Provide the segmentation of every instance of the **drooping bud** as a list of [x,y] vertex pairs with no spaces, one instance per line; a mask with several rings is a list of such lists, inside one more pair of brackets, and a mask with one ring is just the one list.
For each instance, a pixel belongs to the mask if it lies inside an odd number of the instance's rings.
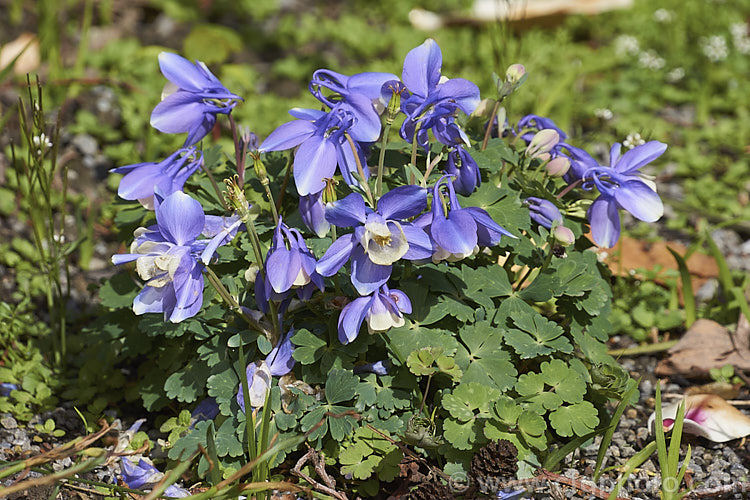
[[547,153],[555,146],[559,143],[560,139],[558,132],[552,129],[543,129],[536,133],[527,147],[526,152],[527,157],[532,158],[536,158],[545,153]]
[[567,173],[570,168],[570,161],[567,157],[563,156],[557,156],[551,160],[546,164],[545,168],[547,172],[550,177],[563,177]]
[[564,221],[558,208],[551,201],[535,197],[529,197],[523,202],[529,207],[531,219],[540,225],[550,230],[555,222],[559,224]]
[[572,231],[568,228],[562,225],[559,225],[554,228],[553,232],[553,236],[556,242],[563,246],[568,246],[575,242],[575,237]]

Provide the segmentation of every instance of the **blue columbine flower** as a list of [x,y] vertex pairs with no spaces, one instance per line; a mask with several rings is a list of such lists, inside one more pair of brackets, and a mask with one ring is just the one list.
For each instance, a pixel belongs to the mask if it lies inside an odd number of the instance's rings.
[[[121,469],[122,479],[130,489],[151,489],[163,479],[164,475],[150,463],[142,457],[137,464],[133,464],[127,457],[121,457]],[[171,485],[164,490],[164,495],[177,498],[181,498],[191,496],[188,491],[175,485]]]
[[168,133],[188,133],[184,146],[193,145],[202,139],[213,128],[217,114],[229,114],[241,98],[227,90],[202,62],[193,63],[176,54],[163,52],[159,56],[159,63],[161,71],[172,84],[167,86],[177,90],[165,97],[154,109],[151,116],[151,125],[158,130]]
[[[357,364],[353,368],[353,372],[356,374],[369,373],[373,373],[377,375],[383,376],[388,375],[391,365],[391,363],[387,360],[382,360],[377,362]],[[361,297],[361,299],[367,299],[367,297]]]
[[[295,154],[293,169],[296,187],[301,197],[320,192],[325,188],[325,178],[332,178],[335,173],[337,165],[346,183],[350,185],[358,185],[351,173],[358,173],[353,149],[343,133],[348,132],[353,141],[362,166],[366,164],[359,142],[371,142],[378,139],[379,129],[376,135],[367,127],[357,127],[358,122],[355,114],[343,102],[338,104],[329,112],[310,109],[294,109],[289,112],[298,119],[284,124],[275,129],[260,146],[259,151],[280,151],[299,146]],[[358,94],[351,94],[349,101],[360,102],[362,108],[372,105],[365,96]],[[364,177],[369,177],[369,169],[363,168]]]
[[156,225],[136,230],[130,254],[117,254],[112,257],[113,264],[121,264],[134,261],[139,275],[147,284],[134,300],[133,309],[136,315],[147,313],[163,313],[166,320],[176,323],[195,315],[201,308],[204,282],[202,272],[204,262],[210,259],[212,251],[206,252],[207,248],[215,248],[231,239],[236,231],[216,231],[213,239],[196,240],[205,231],[209,234],[214,231],[221,218],[204,215],[201,204],[179,190],[163,199],[158,191],[155,197]]
[[376,211],[367,208],[360,194],[352,193],[345,198],[329,204],[326,210],[326,220],[339,227],[354,227],[354,232],[340,237],[332,244],[318,263],[317,272],[324,276],[333,276],[350,258],[352,263],[351,282],[361,295],[368,295],[376,290],[390,278],[393,263],[402,258],[409,260],[418,260],[429,258],[432,252],[432,245],[426,233],[412,224],[404,221],[421,213],[426,207],[426,189],[413,185],[397,187],[382,196],[378,202]]
[[[273,375],[279,377],[288,374],[294,366],[295,361],[292,356],[294,351],[294,347],[291,342],[291,338],[294,333],[294,328],[287,333],[284,340],[271,350],[265,360],[259,361],[249,364],[246,369],[250,400],[250,404],[252,408],[257,408],[262,407],[265,402],[267,391],[270,387]],[[245,411],[245,402],[241,383],[240,382],[236,399],[243,412]]]
[[558,208],[551,201],[535,197],[528,197],[523,203],[528,206],[530,211],[530,218],[540,225],[550,230],[554,222],[559,224],[563,222],[563,218]]
[[667,148],[666,144],[656,141],[652,141],[634,148],[620,156],[621,144],[616,142],[610,150],[610,166],[593,166],[582,174],[583,188],[589,190],[595,186],[601,194],[589,208],[587,215],[591,228],[593,239],[599,246],[612,247],[617,243],[620,235],[620,219],[618,209],[624,209],[640,220],[647,222],[656,222],[663,214],[663,205],[652,182],[639,172],[639,169],[662,155]]
[[[438,262],[446,260],[451,262],[461,260],[478,252],[480,246],[493,246],[499,243],[502,235],[516,238],[512,234],[497,224],[484,209],[476,207],[470,207],[462,208],[458,201],[453,185],[449,180],[451,176],[447,174],[438,180],[433,189],[432,209],[417,219],[414,224],[421,227],[431,235],[435,247],[432,257],[433,262]],[[441,186],[447,186],[447,199],[442,195]]]
[[411,50],[405,58],[403,67],[402,80],[409,91],[409,95],[403,94],[401,101],[401,109],[407,116],[401,128],[401,135],[407,142],[412,142],[418,122],[419,130],[416,142],[425,148],[427,144],[427,131],[434,126],[438,118],[453,115],[460,109],[468,115],[472,113],[480,101],[480,92],[475,84],[462,78],[444,79],[441,74],[442,54],[439,46],[434,40],[428,39],[421,45]]
[[405,322],[403,313],[409,314],[412,310],[411,302],[406,294],[396,289],[391,290],[384,284],[379,290],[369,296],[360,297],[347,304],[342,310],[338,322],[338,334],[341,344],[347,344],[355,340],[359,333],[362,324],[366,319],[369,333],[384,332],[393,327],[403,326]]
[[262,310],[267,310],[267,300],[282,300],[290,289],[297,288],[299,299],[308,300],[316,287],[322,291],[324,287],[323,278],[316,271],[316,260],[306,244],[302,235],[299,230],[289,227],[280,219],[274,233],[271,246],[267,254],[264,271],[262,278],[260,272],[256,278],[256,301]]
[[189,428],[192,429],[199,421],[213,420],[218,415],[220,410],[215,398],[211,397],[207,397],[198,403],[191,414],[190,424]]
[[[397,79],[395,75],[387,73],[367,72],[348,76],[326,69],[319,69],[313,73],[309,88],[314,96],[332,109],[342,102],[344,109],[352,113],[356,119],[356,123],[353,128],[356,135],[369,138],[370,140],[359,139],[365,142],[373,142],[377,140],[381,130],[381,122],[376,106],[381,109],[388,102],[382,102],[381,89],[385,82]],[[323,88],[332,91],[333,95],[328,96],[323,93]],[[361,99],[362,95],[367,99]]]
[[192,147],[179,149],[160,162],[148,162],[123,166],[109,170],[114,173],[125,174],[121,180],[118,189],[118,195],[122,198],[128,200],[137,200],[148,209],[153,209],[154,205],[153,199],[156,188],[165,196],[182,190],[187,178],[203,164],[202,153]]

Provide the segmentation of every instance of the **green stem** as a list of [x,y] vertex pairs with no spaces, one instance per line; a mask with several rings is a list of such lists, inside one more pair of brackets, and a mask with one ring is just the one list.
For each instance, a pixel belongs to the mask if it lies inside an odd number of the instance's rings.
[[[417,137],[421,122],[417,122],[412,139],[411,164],[416,169],[417,150],[418,146],[417,141]],[[413,173],[410,176],[410,184],[415,184],[416,180]]]
[[359,155],[357,151],[355,143],[347,131],[344,134],[348,142],[353,153],[358,171],[362,180],[362,187],[368,199],[368,201],[371,207],[375,208],[376,205],[371,191],[365,175],[364,169],[361,163]]
[[[253,221],[248,216],[248,220],[245,223],[247,230],[259,269],[262,278],[265,278],[264,263],[259,238]],[[271,320],[273,328],[273,336],[269,339],[274,346],[280,337],[280,328],[276,306],[272,300],[268,300],[269,310],[271,316]]]
[[379,199],[382,195],[382,180],[384,172],[384,168],[385,154],[386,148],[391,127],[391,122],[387,121],[385,125],[381,141],[381,145],[380,149],[377,173],[376,192],[376,197]]
[[203,170],[207,175],[217,195],[217,197],[225,210],[228,212],[232,212],[225,199],[216,181],[212,174],[208,168],[207,169],[204,161],[203,163]]
[[207,266],[204,267],[209,281],[214,288],[228,306],[245,320],[253,329],[266,336],[269,334],[268,330],[246,313],[226,288],[219,278],[211,268]]
[[609,350],[607,353],[614,357],[648,354],[658,352],[665,351],[671,348],[677,344],[679,340],[672,340],[653,344],[649,344],[630,348]]
[[[502,100],[498,100],[493,107],[492,113],[488,124],[485,133],[480,151],[484,151],[486,148],[491,135],[491,131],[493,127],[494,121],[496,117],[500,107]],[[502,124],[498,123],[498,135],[500,135],[499,131]]]
[[285,175],[281,187],[278,199],[276,201],[276,212],[280,211],[283,200],[290,177],[293,171],[293,161],[291,152],[288,155],[287,162],[285,168]]
[[244,187],[245,168],[246,158],[246,145],[241,145],[237,127],[232,115],[230,112],[229,118],[232,135],[235,148],[235,165],[237,170],[239,181],[239,186],[240,188]]

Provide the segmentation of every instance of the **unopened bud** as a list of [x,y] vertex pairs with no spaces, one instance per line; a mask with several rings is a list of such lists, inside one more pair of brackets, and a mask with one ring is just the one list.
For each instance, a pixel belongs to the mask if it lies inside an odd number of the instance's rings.
[[561,224],[563,220],[562,216],[558,208],[550,201],[545,199],[534,197],[529,197],[523,202],[529,207],[530,213],[530,218],[539,224],[549,229],[556,223]]
[[254,161],[254,169],[255,173],[261,184],[265,186],[269,184],[269,181],[265,167],[261,159],[259,154],[252,156]]
[[521,64],[514,64],[509,66],[506,72],[506,80],[512,84],[516,88],[522,83],[526,76],[526,72],[525,67]]
[[508,96],[522,85],[526,78],[526,72],[525,67],[521,64],[513,64],[507,69],[504,81],[497,80],[498,93],[501,99]]
[[572,231],[568,228],[561,225],[557,225],[553,230],[553,235],[556,242],[563,246],[568,246],[574,243],[575,237]]
[[532,158],[537,158],[542,154],[547,153],[555,146],[559,143],[560,139],[559,134],[553,129],[543,129],[536,133],[527,147],[526,152],[527,157]]
[[545,168],[547,172],[550,177],[561,177],[565,175],[570,168],[570,161],[567,157],[563,156],[557,156],[551,160],[546,164]]

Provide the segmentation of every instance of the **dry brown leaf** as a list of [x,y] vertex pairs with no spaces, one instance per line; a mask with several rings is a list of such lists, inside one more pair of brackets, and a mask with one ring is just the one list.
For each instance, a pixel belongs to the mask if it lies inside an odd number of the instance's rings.
[[[683,423],[683,431],[687,433],[702,436],[714,442],[724,442],[750,435],[750,418],[719,396],[711,394],[689,396],[685,397],[685,415]],[[664,407],[662,413],[664,431],[670,430],[674,424],[678,409],[682,400]],[[651,414],[648,423],[649,428],[653,433],[655,422],[655,414]]]
[[13,68],[14,75],[22,75],[33,72],[39,67],[40,61],[40,51],[39,42],[35,34],[25,32],[20,35],[14,40],[2,46],[0,50],[0,70],[4,69],[15,61]]
[[689,387],[684,391],[686,396],[702,394],[715,394],[725,399],[734,399],[739,395],[741,384],[732,384],[725,382],[713,382],[711,383]]
[[744,316],[741,316],[739,325],[734,335],[734,344],[732,340],[732,333],[726,328],[714,321],[706,319],[699,319],[688,329],[676,345],[667,351],[667,357],[658,364],[655,371],[658,376],[668,376],[678,374],[695,377],[707,375],[711,368],[719,368],[727,364],[744,371],[750,371],[750,327],[742,328]]
[[[685,246],[675,242],[667,242],[659,241],[651,243],[623,236],[614,248],[601,250],[607,253],[605,260],[613,274],[624,276],[634,276],[638,278],[642,278],[637,271],[644,269],[652,269],[659,265],[666,270],[678,270],[675,260],[667,248],[671,248],[680,255],[684,255],[687,250]],[[691,276],[692,290],[696,290],[708,280],[718,275],[718,267],[713,257],[694,251],[686,263]]]

